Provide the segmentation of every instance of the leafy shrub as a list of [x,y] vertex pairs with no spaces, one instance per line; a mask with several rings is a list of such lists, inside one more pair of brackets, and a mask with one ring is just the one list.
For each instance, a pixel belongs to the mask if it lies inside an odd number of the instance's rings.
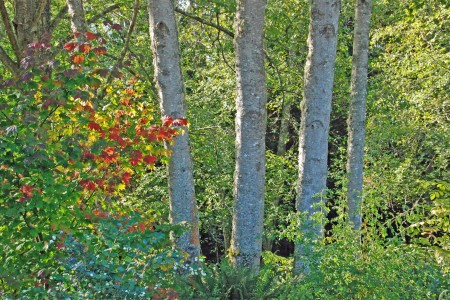
[[[183,228],[179,226],[165,225],[158,225],[142,215],[137,213],[131,213],[126,216],[106,217],[104,213],[95,227],[95,232],[67,234],[63,233],[53,237],[52,242],[61,249],[55,258],[59,261],[52,273],[41,277],[46,279],[41,281],[33,287],[21,290],[20,294],[26,297],[33,297],[42,296],[69,299],[86,299],[90,298],[113,299],[148,299],[160,291],[174,287],[175,276],[179,276],[174,270],[174,264],[183,265],[184,257],[180,251],[171,248],[170,232],[181,234]],[[63,240],[63,244],[56,242]]]

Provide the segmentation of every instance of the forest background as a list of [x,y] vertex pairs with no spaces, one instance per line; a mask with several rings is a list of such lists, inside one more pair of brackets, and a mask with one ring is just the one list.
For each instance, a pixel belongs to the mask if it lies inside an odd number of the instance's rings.
[[[233,23],[237,8],[234,0],[176,2],[176,19],[187,114],[176,116],[159,112],[160,85],[154,77],[156,44],[151,45],[146,1],[119,1],[106,5],[98,1],[84,1],[82,24],[70,6],[80,1],[1,1],[0,33],[1,82],[0,105],[0,238],[1,242],[0,291],[1,298],[71,297],[75,298],[234,299],[442,299],[449,297],[450,206],[449,181],[450,7],[446,1],[373,1],[370,30],[364,180],[361,228],[356,233],[348,223],[347,188],[348,126],[355,18],[354,1],[341,1],[328,144],[328,173],[325,191],[316,207],[323,234],[306,255],[311,266],[303,272],[293,272],[294,247],[306,239],[297,225],[304,222],[305,213],[296,211],[301,110],[304,89],[311,1],[266,1],[264,31],[264,53],[266,77],[267,115],[265,146],[264,232],[258,237],[263,249],[261,267],[243,267],[232,258],[240,255],[233,243],[236,150],[235,131],[237,87]],[[196,202],[198,210],[201,256],[194,254],[200,250],[181,247],[186,231],[195,237],[194,226],[172,222],[167,166],[176,161],[171,152],[173,140],[189,137]]]

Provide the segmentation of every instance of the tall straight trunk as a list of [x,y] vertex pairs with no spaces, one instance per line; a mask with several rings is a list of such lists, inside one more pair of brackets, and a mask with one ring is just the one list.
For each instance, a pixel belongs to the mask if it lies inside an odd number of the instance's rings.
[[355,230],[360,230],[362,221],[361,214],[363,175],[363,160],[364,154],[365,132],[366,106],[368,64],[369,34],[372,5],[372,0],[357,0],[355,11],[355,22],[353,48],[353,54],[351,84],[350,112],[348,124],[348,150],[347,173],[348,181],[347,192],[349,212],[349,220]]
[[[148,6],[151,43],[154,60],[155,77],[160,101],[161,114],[175,118],[186,117],[186,110],[184,88],[180,64],[180,57],[177,30],[173,0],[148,0]],[[175,240],[175,244],[181,249],[189,254],[192,263],[200,254],[200,247],[198,221],[198,215],[194,188],[193,169],[190,151],[188,129],[184,127],[185,133],[175,138],[173,146],[166,142],[166,147],[173,151],[168,166],[168,172],[170,207],[170,218],[172,223],[177,224],[181,222],[186,222],[191,226],[189,230]]]
[[43,35],[48,29],[49,24],[48,15],[49,14],[44,11],[49,8],[51,1],[45,0],[40,1],[30,0],[14,0],[14,18],[13,23],[15,30],[15,34],[17,38],[17,43],[21,51],[27,49],[29,43],[37,41],[40,41]]
[[69,17],[70,17],[71,29],[73,33],[80,33],[77,38],[78,41],[81,42],[85,41],[85,37],[84,35],[87,31],[87,23],[86,25],[84,10],[83,5],[83,1],[81,0],[67,0],[67,4]]
[[306,219],[301,226],[302,234],[308,238],[296,243],[295,254],[294,272],[298,273],[303,272],[307,274],[310,270],[310,262],[307,255],[311,247],[310,241],[316,240],[322,236],[323,226],[310,218],[318,211],[317,205],[322,203],[324,194],[326,190],[327,170],[328,140],[335,63],[337,42],[338,22],[340,7],[340,0],[310,0],[310,19],[308,43],[309,50],[304,75],[305,81],[301,120],[299,154],[299,170],[298,193],[296,201],[296,210],[306,215]]
[[234,43],[236,55],[237,91],[236,105],[237,109],[236,120],[236,162],[234,184],[235,199],[233,217],[231,249],[231,260],[235,266],[251,268],[257,271],[259,269],[261,252],[263,221],[265,181],[265,142],[266,120],[266,97],[265,74],[263,44],[264,36],[263,30],[264,26],[265,0],[238,0],[237,13],[235,20],[235,39]]

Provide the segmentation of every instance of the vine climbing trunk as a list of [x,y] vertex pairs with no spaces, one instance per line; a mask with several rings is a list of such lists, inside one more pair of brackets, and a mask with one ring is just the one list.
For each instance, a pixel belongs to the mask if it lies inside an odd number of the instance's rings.
[[[161,115],[177,118],[186,117],[186,109],[184,87],[181,70],[178,37],[173,0],[149,0],[148,5],[150,32],[156,83],[160,100]],[[181,222],[187,222],[190,226],[189,230],[175,240],[175,244],[182,250],[189,254],[190,262],[194,262],[200,255],[200,244],[199,239],[198,216],[194,187],[193,169],[190,151],[188,128],[183,127],[184,133],[175,138],[173,146],[166,142],[166,147],[172,151],[171,159],[168,165],[168,172],[170,207],[170,218],[172,223],[177,224]]]
[[231,249],[231,261],[237,267],[246,267],[258,271],[260,264],[263,222],[265,179],[265,141],[266,119],[266,99],[264,53],[263,49],[264,29],[265,0],[238,0],[237,13],[235,20],[235,38],[234,43],[236,55],[237,93],[236,106],[237,110],[236,119],[236,160],[234,189],[235,199],[233,217]]
[[357,0],[355,10],[355,22],[353,48],[353,53],[351,83],[350,110],[348,125],[348,150],[347,173],[348,180],[347,189],[347,193],[349,213],[349,220],[355,230],[360,230],[362,221],[361,216],[361,211],[363,183],[363,164],[365,137],[366,104],[367,86],[368,60],[370,22],[372,6],[372,0]]
[[308,43],[308,55],[305,67],[304,80],[304,89],[303,102],[301,106],[301,118],[299,156],[299,170],[298,193],[296,201],[296,210],[306,215],[300,226],[304,238],[295,245],[294,268],[294,273],[309,273],[312,262],[309,253],[311,249],[312,242],[322,237],[323,226],[315,216],[320,210],[326,189],[327,171],[328,141],[334,73],[337,43],[338,22],[340,7],[340,0],[310,0],[310,19]]

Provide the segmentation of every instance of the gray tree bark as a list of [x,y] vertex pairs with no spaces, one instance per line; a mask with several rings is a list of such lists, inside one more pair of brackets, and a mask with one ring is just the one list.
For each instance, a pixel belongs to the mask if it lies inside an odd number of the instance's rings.
[[260,263],[263,222],[265,179],[265,142],[266,120],[266,98],[265,75],[263,44],[264,36],[263,32],[264,26],[265,0],[239,0],[235,22],[235,39],[234,43],[236,55],[237,91],[236,105],[237,109],[236,122],[236,160],[234,189],[235,199],[233,217],[231,249],[231,259],[233,264],[238,267],[251,268],[258,272]]
[[67,0],[68,13],[70,18],[71,28],[72,32],[75,33],[80,33],[80,34],[77,38],[77,42],[82,42],[86,40],[84,35],[87,31],[87,24],[86,24],[84,11],[83,4],[82,0]]
[[[148,6],[151,44],[154,60],[155,78],[160,99],[161,114],[175,118],[186,117],[186,110],[184,88],[180,64],[180,58],[177,29],[173,1],[171,0],[148,0]],[[187,222],[191,227],[187,232],[175,240],[175,244],[182,250],[188,253],[192,263],[200,254],[200,247],[198,221],[198,215],[194,188],[193,169],[190,151],[188,128],[184,127],[185,133],[175,138],[173,146],[166,142],[166,147],[173,151],[168,166],[168,173],[170,205],[170,218],[172,223],[177,224],[181,222]]]
[[365,137],[366,104],[367,86],[368,60],[370,22],[372,6],[372,0],[357,0],[355,11],[355,22],[353,48],[353,57],[352,64],[350,110],[348,125],[348,150],[347,173],[348,180],[347,189],[347,193],[349,213],[349,220],[355,230],[360,230],[362,221],[361,214],[361,206],[363,199],[362,195],[363,183],[363,164]]
[[296,210],[306,215],[306,220],[300,225],[303,235],[308,239],[296,243],[295,251],[294,272],[298,273],[303,272],[307,274],[310,270],[310,262],[307,255],[312,246],[307,240],[317,240],[322,236],[323,226],[310,218],[320,209],[316,206],[322,202],[326,188],[327,170],[328,138],[335,63],[337,42],[338,22],[340,7],[340,0],[310,0],[310,19],[308,43],[309,50],[304,75],[305,80],[301,120],[299,154],[299,170],[298,193],[296,201]]
[[39,41],[49,26],[48,13],[44,13],[46,7],[48,9],[50,5],[50,1],[44,0],[40,1],[28,0],[14,0],[14,17],[13,24],[15,28],[15,34],[17,38],[17,43],[22,51],[27,48],[29,43]]

